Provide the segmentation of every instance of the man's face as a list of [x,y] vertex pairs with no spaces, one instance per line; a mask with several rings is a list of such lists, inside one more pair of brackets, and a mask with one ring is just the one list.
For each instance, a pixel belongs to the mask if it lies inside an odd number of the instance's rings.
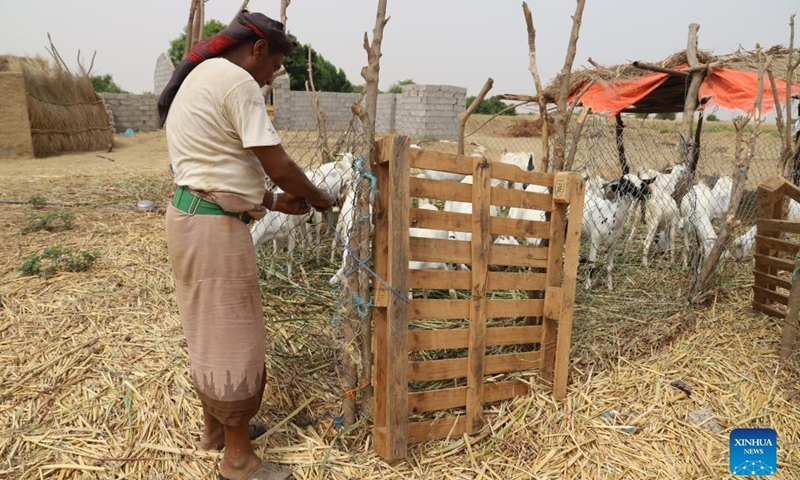
[[249,71],[254,78],[261,87],[271,84],[275,74],[281,68],[284,58],[283,54],[277,53],[270,55],[267,41],[259,40],[253,46],[252,66]]

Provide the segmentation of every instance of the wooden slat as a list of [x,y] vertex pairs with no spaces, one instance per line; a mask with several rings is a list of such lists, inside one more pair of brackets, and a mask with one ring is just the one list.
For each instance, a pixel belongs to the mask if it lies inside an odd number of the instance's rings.
[[544,317],[547,318],[557,320],[561,320],[563,316],[563,304],[564,290],[560,287],[550,286],[546,288],[544,303]]
[[471,258],[470,252],[471,242],[466,241],[446,240],[411,237],[409,240],[410,254],[409,260],[428,262],[457,263],[471,263]]
[[[467,387],[452,388],[412,393],[409,394],[409,414],[417,414],[466,406]],[[485,384],[484,391],[485,403],[495,402],[526,394],[530,391],[525,383],[518,380]]]
[[759,254],[754,254],[756,269],[766,273],[770,271],[778,271],[793,272],[795,266],[794,262],[787,260]]
[[779,220],[758,218],[757,223],[757,231],[762,232],[766,231],[792,233],[796,234],[800,233],[800,222],[785,220]]
[[[554,201],[558,206],[555,216],[561,223],[561,218],[566,219],[567,208],[571,209],[565,237],[563,276],[562,281],[562,316],[559,320],[558,324],[553,393],[556,399],[562,399],[566,397],[569,363],[569,355],[571,348],[571,339],[577,277],[585,188],[584,180],[577,172],[560,172],[555,175],[554,196]],[[561,203],[568,200],[567,204]]]
[[[551,237],[548,248],[549,254],[546,264],[547,272],[546,289],[553,287],[562,288],[563,260],[566,238],[566,206],[559,203],[550,215]],[[554,385],[555,375],[558,319],[544,317],[542,321],[543,330],[542,341],[542,366],[540,370],[541,379]],[[554,193],[563,194],[563,186],[559,187],[557,193],[554,185]],[[545,290],[545,296],[549,295]]]
[[448,416],[431,421],[413,422],[408,425],[408,443],[416,443],[444,438],[448,437],[455,438],[460,438],[466,431],[466,417],[458,417]]
[[[409,351],[417,351],[451,349],[467,348],[469,339],[468,329],[461,328],[459,329],[424,330],[411,330],[408,335],[408,345]],[[487,327],[486,346],[537,344],[541,338],[541,326],[517,326],[513,327]]]
[[501,272],[489,272],[488,283],[487,290],[528,290],[530,291],[543,290],[545,286],[546,276],[544,273]]
[[[773,177],[759,185],[757,192],[757,210],[758,218],[771,219],[783,219],[784,192],[787,181],[780,177]],[[776,276],[779,271],[779,267],[775,267],[773,263],[762,261],[759,266],[758,257],[767,257],[771,256],[773,252],[762,242],[756,241],[755,246],[756,268],[770,275]],[[764,304],[768,304],[770,302],[758,292],[754,292],[754,301]],[[757,233],[764,237],[778,237],[780,233],[776,232],[765,231]]]
[[772,290],[757,285],[753,285],[753,290],[761,295],[765,298],[773,302],[786,306],[788,306],[788,296]]
[[756,284],[763,287],[772,286],[783,288],[787,289],[787,290],[791,289],[791,283],[787,280],[758,271],[754,271],[755,280]]
[[[468,358],[455,358],[449,359],[415,362],[409,362],[409,381],[430,381],[463,378],[468,376]],[[530,371],[540,367],[541,351],[530,352],[495,355],[486,355],[484,361],[484,374],[489,375],[503,373]]]
[[[372,404],[373,422],[373,433],[376,449],[381,448],[383,452],[388,452],[390,443],[389,437],[387,408],[388,380],[386,376],[389,352],[388,335],[388,297],[390,293],[382,283],[376,282],[374,303],[377,307],[372,309],[374,358],[373,363],[373,400]],[[380,278],[388,279],[388,205],[389,179],[388,162],[379,162],[372,166],[377,181],[378,191],[373,208],[374,231],[373,238],[373,247],[374,269]],[[376,157],[380,160],[389,157],[387,149],[391,145],[385,140],[377,143]]]
[[492,217],[490,223],[490,233],[493,235],[505,235],[517,237],[549,239],[550,233],[550,226],[548,222],[521,220],[506,218]]
[[[468,214],[412,208],[409,213],[411,227],[448,231],[471,232],[472,215]],[[519,237],[541,238],[545,239],[549,238],[550,226],[548,222],[521,220],[497,217],[490,217],[490,234],[495,235],[505,235]]]
[[460,231],[464,232],[471,231],[471,224],[472,218],[470,214],[448,212],[411,208],[409,214],[411,227],[447,231]]
[[466,411],[468,433],[476,433],[484,426],[483,403],[486,338],[487,302],[487,287],[490,256],[491,236],[489,231],[490,211],[492,200],[491,182],[492,166],[486,159],[474,158],[473,163],[474,181],[472,193],[473,214],[472,219],[472,263],[468,357]]
[[502,206],[538,210],[546,212],[552,210],[552,195],[497,187],[492,187],[491,192],[492,204]]
[[[409,320],[430,319],[434,320],[453,319],[462,319],[470,317],[470,300],[428,300],[416,299],[409,302]],[[488,318],[535,317],[542,316],[544,308],[544,299],[519,299],[517,300],[486,300]]]
[[436,289],[470,289],[471,272],[467,271],[439,270],[410,270],[409,275],[408,284],[409,288]]
[[552,187],[554,183],[554,173],[529,172],[525,171],[516,166],[492,161],[492,178],[515,182],[540,185],[547,187]]
[[760,235],[756,235],[756,243],[765,248],[771,249],[795,255],[800,251],[800,246],[796,243],[784,240],[764,236]]
[[409,193],[411,197],[417,197],[441,200],[453,200],[471,203],[471,195],[472,185],[462,183],[454,182],[433,180],[422,178],[413,177],[409,179]]
[[[380,427],[375,429],[374,443],[376,452],[385,459],[394,460],[404,458],[407,452],[408,396],[408,371],[409,365],[407,360],[408,304],[405,298],[389,295],[385,322],[380,333],[384,338],[379,340],[382,344],[385,360],[376,374],[376,391],[380,389],[380,398],[376,397],[376,402],[386,402],[381,412],[384,416]],[[404,136],[390,136],[381,141],[380,156],[388,157],[388,184],[382,187],[388,189],[387,207],[388,219],[387,225],[388,231],[388,283],[400,292],[406,292],[409,255],[408,215],[409,195],[407,186],[410,175],[408,158],[409,138]]]
[[454,154],[418,149],[411,149],[409,159],[411,168],[425,169],[467,175],[472,175],[473,171],[473,158]]
[[799,188],[784,178],[780,178],[784,181],[783,193],[790,198],[800,203],[800,188]]
[[518,246],[512,245],[499,245],[491,244],[489,251],[489,264],[493,266],[509,266],[539,268],[546,268],[548,261],[548,247],[542,247],[522,245]]
[[786,318],[786,313],[779,310],[763,304],[754,301],[753,306],[754,310],[759,311],[767,315],[775,318],[784,319]]

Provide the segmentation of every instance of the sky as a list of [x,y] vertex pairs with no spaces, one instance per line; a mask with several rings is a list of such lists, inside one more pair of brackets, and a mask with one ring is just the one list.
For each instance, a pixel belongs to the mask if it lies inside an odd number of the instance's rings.
[[[442,84],[466,87],[469,95],[477,94],[489,76],[495,80],[489,96],[506,93],[535,94],[535,88],[529,65],[527,34],[521,0],[388,0],[387,15],[391,17],[384,31],[379,88],[385,90],[398,80],[411,79],[418,84]],[[110,74],[122,88],[134,93],[152,92],[155,61],[187,24],[190,0],[0,0],[0,54],[50,57],[46,49],[49,31],[58,50],[70,67],[76,67],[79,50],[87,67],[93,52],[97,52],[92,74]],[[730,53],[741,47],[752,50],[757,42],[764,47],[789,43],[789,16],[800,12],[800,0],[672,0],[668,1],[628,0],[587,0],[573,68],[590,67],[588,57],[603,65],[614,65],[636,61],[655,62],[686,48],[689,23],[699,23],[699,48],[718,54]],[[292,0],[287,12],[288,30],[343,70],[354,85],[364,83],[359,73],[367,60],[362,44],[365,31],[372,37],[378,0]],[[536,31],[538,69],[544,83],[548,84],[563,66],[576,1],[562,0],[530,0]],[[228,24],[243,1],[239,0],[206,0],[206,20],[216,19]],[[279,19],[280,0],[251,0],[249,9]],[[800,44],[800,29],[798,25],[795,45]]]

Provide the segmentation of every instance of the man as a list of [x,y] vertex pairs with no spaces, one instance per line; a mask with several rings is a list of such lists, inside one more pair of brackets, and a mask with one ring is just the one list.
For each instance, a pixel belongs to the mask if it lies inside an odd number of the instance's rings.
[[[166,130],[169,153],[178,188],[166,215],[167,240],[180,316],[188,347],[192,380],[203,407],[204,429],[200,444],[201,449],[224,449],[219,475],[220,479],[286,479],[291,473],[257,458],[249,441],[266,432],[264,424],[249,423],[259,409],[265,384],[265,358],[266,338],[256,260],[247,221],[265,216],[266,208],[290,214],[306,214],[310,206],[325,212],[334,202],[327,193],[313,185],[284,150],[267,114],[260,87],[270,83],[288,53],[294,49],[294,43],[285,35],[282,24],[259,13],[241,12],[227,29],[199,43],[180,65],[159,99],[159,113]],[[284,191],[265,192],[265,174]]]

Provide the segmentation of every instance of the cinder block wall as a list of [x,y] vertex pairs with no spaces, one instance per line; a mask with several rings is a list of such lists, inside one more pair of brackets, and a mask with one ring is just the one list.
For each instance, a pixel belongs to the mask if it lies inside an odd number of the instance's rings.
[[136,131],[151,131],[158,130],[157,95],[151,94],[115,94],[103,93],[99,95],[104,99],[107,106],[113,113],[115,131],[119,133],[124,131],[130,128]]
[[158,57],[154,71],[154,89],[153,91],[154,95],[160,95],[164,88],[168,83],[171,78],[175,68],[171,60],[166,52],[164,52]]
[[[428,139],[440,139],[455,140],[457,136],[457,117],[465,108],[466,88],[443,85],[405,85],[401,94],[382,93],[378,95],[376,132],[380,134],[398,133]],[[318,129],[313,107],[315,100],[314,94],[301,91],[289,91],[289,77],[281,76],[276,79],[272,92],[272,101],[275,116],[274,123],[277,129],[293,131],[312,131]],[[107,106],[113,113],[115,131],[122,132],[129,128],[140,131],[158,130],[158,120],[156,104],[158,96],[153,94],[101,94]],[[327,118],[328,131],[343,131],[347,129],[352,119],[351,105],[359,98],[359,94],[351,93],[319,92],[320,104]]]

